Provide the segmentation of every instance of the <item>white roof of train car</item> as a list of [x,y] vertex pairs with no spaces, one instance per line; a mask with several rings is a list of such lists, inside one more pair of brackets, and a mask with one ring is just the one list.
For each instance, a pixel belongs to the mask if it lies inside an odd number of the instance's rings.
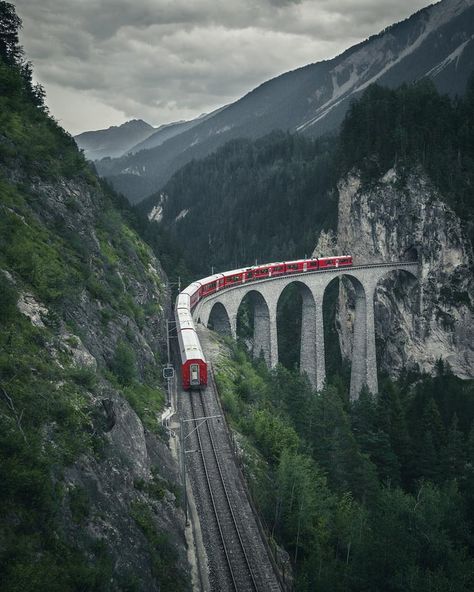
[[195,330],[189,329],[186,329],[178,331],[178,338],[180,347],[181,359],[183,364],[188,360],[197,358],[205,360],[201,346]]
[[195,329],[195,328],[191,313],[186,309],[177,309],[177,318],[178,324],[180,329]]
[[190,306],[190,298],[189,294],[186,294],[182,292],[178,295],[176,302],[176,310],[181,309],[185,309],[189,310]]
[[184,289],[181,293],[182,294],[186,294],[190,296],[191,296],[201,287],[201,283],[200,281],[196,281],[191,284]]
[[199,280],[199,282],[202,286],[203,285],[210,283],[214,281],[217,281],[217,279],[225,277],[223,273],[218,273]]

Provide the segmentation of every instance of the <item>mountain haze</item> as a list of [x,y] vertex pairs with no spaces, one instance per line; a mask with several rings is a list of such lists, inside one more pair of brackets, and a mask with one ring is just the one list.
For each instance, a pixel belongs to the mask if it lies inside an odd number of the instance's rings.
[[420,11],[330,60],[308,65],[270,80],[198,125],[171,138],[160,146],[110,162],[98,163],[99,172],[106,177],[133,202],[139,201],[154,190],[158,190],[176,170],[191,160],[205,156],[231,139],[242,137],[257,138],[277,129],[303,133],[316,137],[338,128],[351,101],[374,82],[384,86],[396,87],[405,82],[412,82],[426,76],[431,78],[440,92],[454,95],[463,93],[470,73],[474,67],[474,0],[444,0]]
[[180,121],[162,125],[156,129],[157,130],[144,140],[140,142],[129,150],[129,153],[136,153],[142,150],[150,149],[159,146],[169,139],[175,136],[191,129],[215,115],[226,107],[223,107],[210,113],[204,113],[194,119],[185,121]]
[[74,138],[78,147],[82,149],[87,159],[92,160],[97,160],[106,157],[118,157],[125,154],[136,144],[144,140],[154,133],[155,129],[143,120],[131,120],[119,126],[112,126],[106,129],[85,132],[75,136]]

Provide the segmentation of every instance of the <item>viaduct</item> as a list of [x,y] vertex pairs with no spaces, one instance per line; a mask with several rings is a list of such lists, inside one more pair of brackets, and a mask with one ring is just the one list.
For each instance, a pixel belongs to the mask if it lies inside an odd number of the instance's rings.
[[356,399],[364,385],[373,393],[378,392],[374,320],[374,295],[378,282],[389,273],[395,271],[405,272],[417,280],[419,272],[418,262],[401,262],[363,265],[274,277],[230,287],[200,301],[193,312],[194,321],[208,326],[210,320],[217,331],[230,334],[235,338],[237,334],[237,314],[244,298],[248,295],[254,309],[254,356],[258,357],[262,353],[269,367],[274,367],[278,362],[277,319],[277,305],[283,290],[290,284],[297,284],[302,298],[302,318],[300,364],[301,372],[306,373],[313,386],[320,390],[323,386],[326,378],[325,367],[323,312],[323,299],[326,288],[335,278],[347,277],[353,285],[356,297],[350,394],[351,399]]

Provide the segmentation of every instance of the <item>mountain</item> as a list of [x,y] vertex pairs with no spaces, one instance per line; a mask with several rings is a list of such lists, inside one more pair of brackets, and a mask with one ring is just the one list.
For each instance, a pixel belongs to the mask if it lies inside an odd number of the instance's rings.
[[199,123],[199,119],[192,121],[180,121],[161,125],[149,136],[130,148],[127,152],[133,154],[145,149],[150,149],[160,145],[172,137],[189,129],[198,123]]
[[131,148],[128,152],[133,154],[142,150],[150,149],[159,146],[169,139],[177,135],[189,130],[218,113],[224,107],[207,114],[205,113],[192,120],[175,122],[169,124],[165,124],[161,126],[147,138]]
[[388,28],[331,60],[315,63],[282,75],[263,84],[236,102],[223,109],[199,124],[173,137],[153,149],[98,164],[99,173],[107,178],[133,202],[140,201],[148,194],[164,185],[174,172],[191,160],[205,156],[231,139],[243,137],[256,138],[278,129],[304,133],[314,137],[337,130],[351,101],[373,83],[391,87],[414,81],[426,76],[432,79],[439,91],[454,95],[463,93],[470,74],[474,67],[474,0],[444,0],[420,11],[409,18]]
[[256,260],[277,260],[282,257],[291,258],[313,249],[315,237],[334,217],[336,206],[329,193],[335,181],[333,162],[336,145],[335,139],[315,139],[280,131],[276,131],[258,140],[240,139],[231,141],[206,158],[190,162],[174,175],[160,193],[146,199],[137,206],[139,210],[160,221],[160,228],[165,228],[176,241],[185,236],[184,246],[189,266],[200,276],[205,276],[215,269],[251,264]]
[[87,131],[75,136],[74,138],[79,148],[83,150],[87,159],[92,160],[97,160],[106,157],[119,157],[128,152],[133,146],[149,137],[156,130],[152,126],[142,120],[131,120],[119,126],[112,126],[106,129],[94,131]]
[[130,206],[101,183],[71,138],[48,114],[42,89],[32,84],[30,64],[22,61],[22,50],[15,42],[20,23],[10,3],[0,2],[0,309],[0,589],[4,592],[126,591],[189,590],[183,511],[177,504],[178,471],[157,421],[165,405],[165,393],[162,387],[160,354],[166,334],[166,313],[171,303],[166,277],[157,258],[132,227]]
[[[160,192],[146,199],[137,207],[183,245],[186,264],[200,277],[219,270],[265,261],[310,255],[319,236],[317,255],[345,252],[352,253],[357,262],[399,260],[417,253],[423,268],[422,311],[417,298],[405,298],[406,288],[390,279],[377,291],[378,337],[382,345],[386,334],[392,335],[386,346],[379,348],[382,368],[395,375],[407,367],[431,372],[439,356],[448,361],[457,377],[473,377],[474,287],[472,280],[474,224],[472,189],[474,182],[474,76],[463,98],[453,99],[439,94],[430,79],[393,89],[372,85],[349,107],[338,137],[315,138],[277,131],[257,140],[235,139],[202,160],[192,161],[177,171]],[[351,358],[351,315],[341,313],[338,323],[343,358]],[[354,300],[350,293],[340,304],[345,311]],[[334,233],[336,245],[326,238]]]

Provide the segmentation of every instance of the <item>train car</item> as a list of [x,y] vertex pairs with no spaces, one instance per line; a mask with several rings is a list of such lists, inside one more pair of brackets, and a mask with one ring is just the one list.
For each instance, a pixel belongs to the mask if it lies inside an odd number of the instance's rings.
[[180,309],[185,309],[189,311],[190,309],[190,297],[188,293],[182,292],[178,295],[178,296],[176,300],[175,309],[176,312]]
[[307,271],[307,260],[293,260],[295,261],[290,261],[285,263],[285,273],[289,274],[290,273],[301,273]]
[[233,270],[224,274],[224,281],[225,279],[224,287],[229,287],[241,284],[243,282],[244,270],[241,269],[237,270]]
[[352,256],[335,256],[333,257],[318,258],[319,264],[319,269],[322,270],[330,268],[336,268],[346,266],[352,266]]
[[319,260],[316,258],[312,258],[314,259],[306,260],[307,267],[307,271],[315,271],[319,269]]
[[194,308],[194,306],[198,303],[200,299],[201,287],[201,282],[194,282],[189,285],[186,289],[181,292],[181,294],[187,294],[189,297],[190,303],[190,309]]
[[208,381],[207,370],[207,364],[193,323],[191,320],[192,328],[182,328],[178,326],[178,339],[181,361],[181,369],[182,385],[184,390],[200,389],[206,386]]
[[268,273],[269,277],[273,277],[285,274],[286,273],[285,264],[286,263],[281,262],[273,263],[268,266]]
[[201,287],[200,298],[207,296],[216,292],[223,288],[225,284],[225,276],[222,274],[216,274],[200,280]]
[[264,265],[266,266],[255,266],[253,269],[253,279],[255,280],[264,279],[269,277],[269,265]]

